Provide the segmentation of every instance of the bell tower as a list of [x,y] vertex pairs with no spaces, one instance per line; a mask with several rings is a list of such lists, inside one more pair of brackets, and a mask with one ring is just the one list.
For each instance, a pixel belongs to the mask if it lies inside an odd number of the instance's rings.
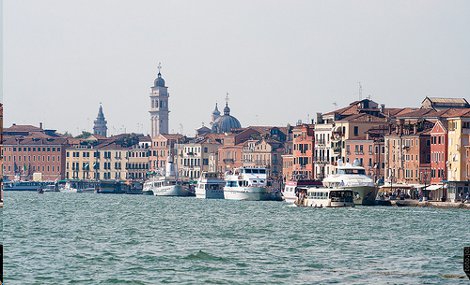
[[165,86],[165,81],[161,75],[161,65],[159,62],[158,69],[158,73],[157,77],[154,82],[154,86],[151,87],[150,100],[150,110],[151,132],[151,136],[154,137],[160,134],[168,134],[169,124],[169,117],[168,100],[169,96],[167,88],[169,88]]

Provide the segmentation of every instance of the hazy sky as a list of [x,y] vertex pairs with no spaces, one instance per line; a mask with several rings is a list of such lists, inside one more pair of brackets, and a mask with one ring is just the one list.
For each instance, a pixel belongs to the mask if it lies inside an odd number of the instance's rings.
[[170,130],[192,135],[203,121],[207,126],[216,101],[222,109],[226,92],[230,93],[230,108],[243,125],[284,125],[314,117],[315,113],[333,110],[335,101],[340,108],[358,98],[358,81],[362,82],[364,97],[370,95],[372,99],[389,107],[418,106],[425,96],[470,97],[470,1],[272,1],[170,1],[142,0],[125,1],[105,0],[4,0],[3,15],[5,124],[38,124],[43,121],[45,127],[75,133],[91,129],[102,101],[110,133],[125,131],[149,132],[149,91],[157,72],[158,61],[162,63],[162,73],[170,92]]

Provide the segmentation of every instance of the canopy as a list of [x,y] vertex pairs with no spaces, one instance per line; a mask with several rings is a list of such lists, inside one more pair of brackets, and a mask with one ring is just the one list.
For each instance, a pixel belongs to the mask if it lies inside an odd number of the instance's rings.
[[444,185],[440,184],[436,185],[431,185],[425,188],[427,189],[424,190],[433,191],[438,190],[444,187]]

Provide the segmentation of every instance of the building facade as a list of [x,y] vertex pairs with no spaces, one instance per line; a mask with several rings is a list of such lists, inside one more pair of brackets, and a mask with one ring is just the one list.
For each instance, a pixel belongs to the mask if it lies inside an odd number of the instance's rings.
[[292,150],[293,162],[293,168],[292,172],[295,179],[312,179],[316,178],[315,172],[314,161],[314,151],[315,145],[314,124],[300,124],[293,128],[292,132],[293,134],[293,146]]
[[67,138],[60,136],[53,130],[44,130],[40,128],[28,125],[13,125],[3,130],[3,153],[4,157],[3,164],[3,171],[4,179],[9,180],[33,180],[33,175],[44,181],[53,181],[65,178],[65,155],[68,144]]

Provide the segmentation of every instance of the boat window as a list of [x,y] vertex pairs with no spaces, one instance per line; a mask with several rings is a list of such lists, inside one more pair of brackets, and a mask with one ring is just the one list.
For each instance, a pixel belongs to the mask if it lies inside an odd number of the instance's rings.
[[257,174],[259,173],[259,169],[252,169],[252,173]]
[[250,169],[244,169],[244,173],[252,173],[252,170]]
[[338,169],[338,174],[348,174],[361,175],[365,175],[365,169]]
[[266,170],[264,169],[259,169],[259,173],[264,174],[266,173]]
[[238,184],[241,188],[243,185],[243,181],[238,181]]
[[257,180],[253,180],[253,183],[257,183]]

